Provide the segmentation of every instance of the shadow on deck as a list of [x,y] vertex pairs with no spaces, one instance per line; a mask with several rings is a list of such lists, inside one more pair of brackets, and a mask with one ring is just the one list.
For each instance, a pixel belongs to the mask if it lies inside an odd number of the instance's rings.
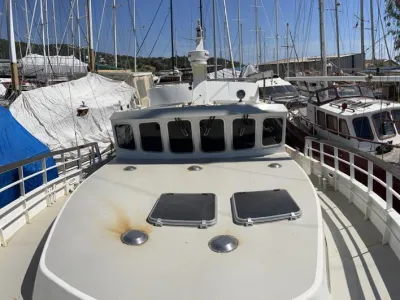
[[[333,299],[400,299],[400,261],[388,244],[381,245],[382,235],[369,220],[365,222],[363,213],[353,204],[349,204],[347,198],[339,192],[329,189],[325,191],[317,190],[321,203],[322,213],[325,224],[325,233],[327,241]],[[317,181],[313,179],[315,186],[318,186]]]

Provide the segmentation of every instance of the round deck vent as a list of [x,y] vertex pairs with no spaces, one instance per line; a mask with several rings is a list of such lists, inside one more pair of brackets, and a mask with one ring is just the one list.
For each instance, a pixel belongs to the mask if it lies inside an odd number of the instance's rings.
[[148,236],[145,232],[138,230],[131,230],[126,232],[121,235],[121,241],[125,244],[133,246],[138,246],[143,244],[148,240]]
[[189,167],[188,170],[191,171],[201,171],[202,169],[202,167],[197,165],[193,165]]
[[221,236],[217,236],[210,240],[209,245],[210,249],[215,252],[220,253],[228,253],[234,250],[238,247],[238,241],[235,237],[228,235],[219,235]]
[[137,168],[133,166],[128,166],[124,168],[124,171],[135,171]]
[[280,168],[283,166],[280,164],[276,163],[272,163],[268,165],[268,167],[273,168]]

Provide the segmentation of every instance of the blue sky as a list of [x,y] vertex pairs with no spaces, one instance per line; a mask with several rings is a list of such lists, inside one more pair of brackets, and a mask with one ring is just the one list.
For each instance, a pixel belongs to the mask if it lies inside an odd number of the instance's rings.
[[[319,55],[319,37],[318,0],[279,0],[278,27],[280,50],[280,58],[285,58],[285,47],[286,23],[289,23],[296,45],[297,56]],[[138,44],[141,44],[158,7],[161,3],[160,9],[152,27],[140,51],[141,56],[148,56],[153,48],[152,56],[170,56],[171,50],[170,41],[169,0],[136,0]],[[190,39],[194,37],[196,22],[199,17],[199,0],[173,0],[174,6],[174,18],[176,49],[178,55],[184,55],[194,47],[194,42]],[[352,53],[360,51],[360,28],[354,28],[359,14],[360,0],[342,0],[339,13],[341,53]],[[95,43],[100,51],[113,53],[112,0],[92,0],[94,19],[94,35]],[[275,31],[275,21],[274,0],[258,0],[259,25],[261,29],[263,49],[262,54],[263,60],[269,61],[274,59],[275,42],[273,38]],[[133,34],[131,18],[131,6],[132,0],[116,0],[117,6],[117,34],[118,52],[122,54],[133,54]],[[255,63],[255,43],[254,0],[240,0],[241,16],[243,26],[244,62]],[[69,6],[69,0],[55,0],[56,10],[56,19],[58,42],[64,37],[64,42],[71,42],[70,22],[67,29]],[[334,0],[325,0],[325,10],[327,54],[336,54],[334,16]],[[238,59],[238,28],[237,24],[238,0],[226,0],[231,39],[235,58]],[[213,56],[212,0],[203,0],[203,20],[206,31],[206,47]],[[222,0],[218,0],[218,11],[217,52],[228,58],[227,43],[224,39],[224,20]],[[15,23],[16,39],[26,40],[26,29],[23,6],[24,0],[16,0],[14,10],[16,19]],[[374,0],[374,6],[376,30],[376,41],[383,36],[378,17],[378,4],[380,4],[382,14],[384,9],[384,0]],[[39,4],[34,17],[32,37],[35,42],[40,42],[39,10]],[[6,38],[5,0],[0,0],[1,15],[0,30],[1,37]],[[54,28],[52,20],[52,0],[47,0],[49,12],[49,36],[50,42],[54,42]],[[387,57],[385,46],[383,40],[376,45],[377,58]],[[85,45],[86,31],[85,19],[81,18],[79,27],[81,33],[82,45]],[[366,49],[371,47],[370,30],[366,29],[365,34]],[[79,1],[80,15],[84,17],[86,0],[72,0]],[[365,0],[365,20],[370,21],[369,1]],[[27,0],[29,4],[29,18],[32,18],[35,0]],[[392,38],[388,37],[389,48],[392,53]],[[103,22],[101,22],[104,1],[106,1]],[[77,24],[75,24],[75,40],[77,45]],[[154,44],[160,31],[160,38],[154,47]],[[365,27],[370,29],[370,23],[366,22]],[[369,49],[367,57],[372,55]]]

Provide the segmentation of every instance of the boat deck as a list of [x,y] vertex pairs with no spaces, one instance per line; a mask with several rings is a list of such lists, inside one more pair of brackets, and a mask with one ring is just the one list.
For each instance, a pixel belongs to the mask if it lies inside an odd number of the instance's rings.
[[[332,293],[333,299],[398,299],[400,295],[400,286],[398,282],[400,270],[400,262],[388,245],[381,245],[381,235],[370,221],[364,221],[364,215],[353,205],[349,205],[346,199],[341,193],[329,190],[323,191],[317,189],[321,202],[328,248]],[[22,299],[27,300],[31,298],[36,271],[43,245],[52,223],[65,201],[65,198],[61,198],[50,208],[42,212],[28,225],[21,229],[18,233],[10,242],[8,247],[0,248],[0,299]]]

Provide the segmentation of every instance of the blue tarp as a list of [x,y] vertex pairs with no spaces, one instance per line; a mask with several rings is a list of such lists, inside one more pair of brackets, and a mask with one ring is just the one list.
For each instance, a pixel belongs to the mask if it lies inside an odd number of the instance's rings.
[[[0,166],[3,166],[38,155],[50,152],[49,148],[29,133],[22,125],[17,122],[11,114],[8,109],[0,106]],[[20,189],[19,184],[0,193],[0,208],[6,205],[16,199],[20,196]],[[0,188],[19,180],[18,170],[16,169],[0,174]],[[25,181],[25,194],[39,186],[43,184],[43,175],[40,174]],[[23,167],[24,178],[41,170],[41,161],[37,161]],[[52,180],[58,177],[58,172],[55,168],[47,172],[48,181]],[[47,168],[55,165],[55,160],[51,157],[46,159]]]

